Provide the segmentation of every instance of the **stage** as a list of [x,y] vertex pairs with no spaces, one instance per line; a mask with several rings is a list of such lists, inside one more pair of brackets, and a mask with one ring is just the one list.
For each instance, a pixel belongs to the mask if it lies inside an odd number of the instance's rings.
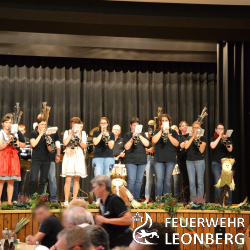
[[[178,210],[174,216],[175,218],[179,218],[181,216],[188,219],[193,218],[202,218],[210,220],[210,219],[225,218],[226,224],[225,233],[230,233],[234,236],[239,233],[245,233],[250,221],[250,211],[244,211],[239,214],[234,212],[227,211],[224,213],[216,211],[210,210]],[[27,235],[34,234],[38,232],[39,226],[38,222],[32,214],[32,210],[0,210],[0,231],[7,227],[8,228],[12,228],[14,229],[18,221],[22,218],[26,216],[28,218],[32,215],[30,222],[18,233],[18,237],[22,243]],[[145,212],[147,212],[154,222],[161,222],[165,223],[165,218],[169,217],[167,212],[163,210],[159,209],[155,210],[151,209],[132,209],[131,212],[134,219],[134,228],[138,227],[144,223]],[[223,245],[215,245],[217,244],[210,245],[210,248],[214,250],[230,250],[236,249],[236,244],[225,244],[224,241],[220,241]],[[215,234],[215,229],[212,225],[209,229],[209,227],[197,227],[197,222],[195,227],[193,227],[194,231],[199,234],[204,233],[204,235],[208,233]],[[244,219],[244,228],[241,226],[228,226],[228,217],[231,220],[240,218]],[[188,245],[181,244],[181,250],[201,249],[200,244],[194,245],[193,240],[192,243]],[[174,229],[180,234],[180,236],[184,233],[190,233],[187,229],[182,227],[178,223],[178,227]],[[50,211],[58,217],[60,217],[61,210],[52,210]],[[94,215],[98,214],[98,209],[88,209]],[[183,237],[186,243],[188,240],[188,236]],[[136,215],[137,211],[139,214]]]

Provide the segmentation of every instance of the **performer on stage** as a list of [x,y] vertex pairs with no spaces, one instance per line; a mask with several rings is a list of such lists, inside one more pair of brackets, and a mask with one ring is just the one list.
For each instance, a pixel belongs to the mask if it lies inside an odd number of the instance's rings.
[[38,175],[40,170],[40,178],[38,192],[40,194],[44,193],[44,190],[50,166],[49,155],[50,150],[51,152],[51,147],[46,144],[46,140],[45,135],[47,127],[47,123],[45,119],[44,118],[40,118],[38,119],[37,120],[37,125],[34,131],[31,132],[29,137],[30,139],[30,144],[33,149],[32,155],[31,170],[30,174],[29,191],[29,195],[32,196],[35,190],[35,186],[38,179]]
[[[125,161],[127,172],[128,181],[127,182],[127,187],[128,189],[134,197],[134,199],[138,201],[139,199],[143,176],[146,167],[147,161],[147,157],[145,148],[149,146],[149,141],[144,133],[138,134],[135,133],[135,127],[140,124],[139,118],[133,117],[130,122],[131,132],[127,132],[124,136],[123,140],[124,144],[125,152]],[[140,140],[135,144],[134,139],[136,137]]]
[[189,201],[189,197],[190,195],[189,188],[189,182],[187,168],[186,163],[187,157],[187,153],[185,149],[185,141],[188,139],[186,138],[190,135],[187,133],[188,123],[185,121],[181,121],[179,124],[179,129],[180,133],[179,136],[179,140],[180,144],[177,151],[177,159],[178,165],[180,169],[180,176],[182,184],[182,189],[186,188],[185,189],[183,193],[183,201],[186,205]]
[[112,132],[114,133],[115,137],[115,142],[113,150],[114,155],[115,159],[115,163],[117,163],[117,164],[121,162],[123,165],[125,161],[124,156],[125,158],[125,156],[123,143],[123,138],[120,137],[121,129],[122,128],[118,125],[114,125],[112,128]]
[[[145,133],[148,139],[151,143],[151,147],[150,148],[146,148],[147,159],[146,172],[146,176],[145,195],[145,199],[144,204],[148,204],[150,200],[151,190],[151,189],[153,182],[153,176],[155,172],[154,169],[154,157],[155,147],[156,146],[152,145],[152,137],[154,132],[153,130],[151,135],[149,132]],[[155,121],[154,120],[150,120],[148,123],[148,125],[155,125]]]
[[[174,197],[177,198],[179,197],[180,191],[180,175],[179,170],[177,174],[177,172],[178,166],[179,168],[178,163],[178,158],[177,160],[177,164],[175,166],[174,170],[172,174],[174,183]],[[180,143],[179,130],[177,125],[172,125],[171,128],[172,129],[176,131],[178,135],[179,144],[177,148],[177,152],[178,152],[180,145]]]
[[[70,191],[70,186],[72,177],[74,178],[73,195],[73,199],[76,199],[79,189],[79,182],[80,178],[87,178],[87,172],[84,154],[83,153],[83,149],[86,149],[87,145],[87,141],[86,132],[82,130],[83,126],[80,127],[79,133],[76,129],[76,124],[82,124],[80,117],[73,117],[70,121],[70,125],[71,129],[65,131],[64,135],[63,142],[66,148],[62,164],[62,172],[61,176],[66,177],[64,189],[65,200],[64,205],[66,208],[68,205],[68,199]],[[74,147],[72,139],[77,139],[79,140],[76,147]]]
[[[8,204],[12,205],[12,199],[14,187],[14,181],[21,181],[20,160],[18,154],[19,152],[15,147],[11,145],[12,137],[13,137],[9,132],[10,129],[12,124],[12,116],[8,115],[5,115],[2,119],[1,124],[2,122],[2,129],[0,132],[0,167],[1,165],[0,172],[0,202],[1,200],[2,192],[3,188],[3,184],[4,184],[6,180],[8,185],[7,190],[8,200]],[[20,145],[19,139],[17,143],[18,148]]]
[[102,226],[105,229],[109,236],[110,248],[111,249],[117,246],[129,246],[132,240],[132,232],[129,227],[132,223],[132,216],[124,202],[120,197],[116,195],[111,192],[111,179],[104,175],[100,175],[96,177],[91,181],[92,187],[92,191],[97,198],[101,199],[99,210],[100,215],[96,215],[95,218],[96,225]]
[[[187,140],[185,143],[185,148],[187,151],[187,161],[186,161],[189,180],[190,194],[191,195],[190,199],[198,197],[199,198],[203,198],[204,194],[204,183],[205,161],[205,156],[204,152],[206,147],[206,138],[203,136],[199,137],[202,143],[198,148],[194,141],[197,137],[198,133],[198,131],[200,128],[200,123],[197,121],[193,123],[192,128],[192,136],[188,136]],[[197,184],[198,188],[196,191],[196,177],[197,179]]]
[[[176,164],[176,154],[179,143],[178,139],[178,135],[176,131],[170,128],[163,132],[163,122],[168,122],[171,127],[172,123],[171,117],[167,114],[162,114],[159,120],[160,129],[157,129],[153,138],[152,141],[155,145],[155,155],[154,153],[155,160],[154,167],[156,175],[156,196],[161,196],[166,194],[170,192],[171,188],[172,175],[174,168]],[[167,136],[167,140],[165,142],[163,136]],[[164,190],[162,189],[164,185]]]
[[[231,138],[227,138],[230,142],[231,143],[227,146],[223,144],[223,139],[225,136],[224,124],[219,123],[215,129],[214,137],[212,137],[210,141],[211,141],[210,146],[212,149],[212,169],[214,177],[215,183],[216,185],[221,175],[222,167],[221,159],[224,158],[231,158],[231,153],[233,149],[232,139]],[[215,187],[215,191],[217,198],[217,200],[219,203],[221,188],[219,188]],[[229,190],[229,197],[228,202],[230,206],[232,203],[232,192],[233,191]]]
[[113,151],[113,149],[115,142],[115,138],[114,133],[110,131],[110,125],[109,121],[106,117],[102,117],[99,121],[99,129],[93,132],[93,143],[95,147],[94,152],[93,161],[92,159],[92,164],[94,171],[95,176],[102,175],[110,176],[113,167],[115,163]]

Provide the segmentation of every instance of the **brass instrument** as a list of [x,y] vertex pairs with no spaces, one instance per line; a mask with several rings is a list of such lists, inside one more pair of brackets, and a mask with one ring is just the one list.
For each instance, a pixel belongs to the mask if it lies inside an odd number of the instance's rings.
[[80,143],[80,138],[78,136],[74,136],[71,140],[71,149],[73,149],[77,147],[78,147],[79,141]]
[[125,154],[125,150],[124,150],[116,157],[115,158],[116,161],[119,160],[119,159],[124,152]]
[[140,139],[138,135],[137,134],[133,137],[133,141],[134,145],[137,145],[140,141]]
[[15,136],[15,133],[11,133],[11,129],[9,129],[9,134],[11,135],[11,139],[10,144],[11,145],[17,148],[18,147],[17,140],[18,142],[18,137]]
[[202,114],[198,116],[197,122],[201,123],[200,124],[200,126],[203,122],[203,120],[207,115],[208,117],[208,113],[206,111],[208,110],[205,106],[201,113]]
[[[108,145],[108,143],[110,140],[110,136],[108,135],[102,135],[102,139],[105,143],[105,145]],[[106,134],[107,131],[106,128],[103,130],[103,134],[104,132]]]
[[157,117],[154,117],[155,122],[156,126],[156,130],[157,129],[161,128],[159,126],[159,122],[162,112],[162,108],[160,107],[158,107]]
[[164,132],[163,132],[161,137],[162,137],[164,143],[166,143],[168,139],[168,133]]
[[233,143],[228,139],[229,138],[225,136],[225,137],[222,138],[222,144],[228,148],[230,148],[230,145]]
[[150,124],[149,126],[148,124],[148,133],[151,137],[153,135],[154,131],[155,124],[154,126],[154,124]]
[[20,107],[19,102],[16,102],[15,111],[13,114],[13,117],[12,126],[16,126],[16,131],[12,131],[12,129],[9,130],[9,132],[11,136],[12,140],[11,139],[10,145],[15,146],[13,147],[17,147],[18,146],[17,141],[18,141],[18,137],[16,136],[18,131],[18,124],[20,123],[21,117],[23,113],[24,112],[20,111]]
[[204,131],[200,128],[199,127],[198,132],[196,138],[194,140],[195,145],[199,148],[201,147],[199,146],[203,143],[202,142],[200,138],[202,135],[202,131]]
[[[42,104],[43,108],[41,112],[41,116],[46,120],[47,126],[48,124],[49,115],[51,108],[50,106],[47,106],[47,102],[43,102]],[[51,148],[51,152],[54,152],[55,150],[55,146],[53,141],[47,133],[47,130],[45,130],[45,135],[44,135],[46,142],[47,146],[50,146]]]

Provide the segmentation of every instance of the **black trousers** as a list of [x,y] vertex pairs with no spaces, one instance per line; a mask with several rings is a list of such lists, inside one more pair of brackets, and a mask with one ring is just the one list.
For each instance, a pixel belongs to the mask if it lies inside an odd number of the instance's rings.
[[187,170],[186,161],[182,160],[178,160],[178,165],[180,170],[181,184],[182,182],[181,187],[181,191],[185,188],[184,192],[182,193],[183,197],[183,201],[185,202],[189,202],[190,193],[189,186],[189,181],[188,174]]
[[40,178],[38,190],[38,194],[43,194],[44,192],[46,181],[48,177],[48,173],[50,168],[50,162],[48,161],[33,159],[32,159],[30,175],[29,190],[29,194],[31,197],[34,193],[35,192],[35,188],[38,178],[39,170],[40,172]]

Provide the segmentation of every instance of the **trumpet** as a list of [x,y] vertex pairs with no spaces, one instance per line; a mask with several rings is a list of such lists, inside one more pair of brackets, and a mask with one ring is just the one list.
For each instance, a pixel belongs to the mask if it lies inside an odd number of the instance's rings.
[[222,144],[228,148],[230,148],[230,145],[233,143],[228,139],[229,138],[225,136],[225,137],[222,138]]
[[102,139],[105,143],[105,145],[108,145],[108,143],[110,140],[110,136],[108,135],[103,135],[106,134],[107,130],[106,131],[106,127],[103,131],[104,134],[102,135]]
[[198,149],[199,147],[200,149],[200,145],[202,144],[201,138],[200,140],[202,130],[199,128],[198,131],[196,138],[195,137],[194,142]]
[[134,145],[137,145],[140,141],[140,139],[138,135],[137,134],[133,137],[133,141]]
[[51,152],[54,152],[55,150],[55,146],[53,141],[47,132],[47,129],[44,129],[45,134],[44,135],[47,146],[50,146],[51,148]]
[[18,146],[17,141],[18,143],[18,137],[14,134],[16,133],[11,133],[11,129],[9,129],[9,134],[11,135],[11,139],[10,144],[11,145],[17,148]]
[[163,140],[164,143],[166,143],[168,139],[168,133],[166,132],[162,132],[162,136],[161,136]]
[[201,125],[203,123],[203,119],[207,116],[208,116],[208,113],[206,111],[208,110],[205,106],[201,113],[202,114],[198,116],[197,123],[198,121]]
[[71,140],[71,149],[73,149],[77,147],[80,141],[80,138],[78,136],[74,136]]

